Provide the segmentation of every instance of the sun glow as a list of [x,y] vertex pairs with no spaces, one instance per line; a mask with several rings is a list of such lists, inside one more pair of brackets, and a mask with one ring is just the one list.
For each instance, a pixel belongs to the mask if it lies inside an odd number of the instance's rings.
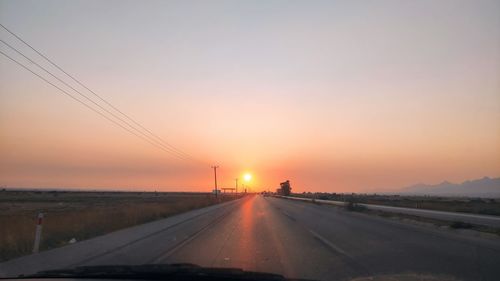
[[243,177],[246,182],[247,180],[247,182],[251,180],[252,179],[252,175],[248,173],[244,174],[244,177]]

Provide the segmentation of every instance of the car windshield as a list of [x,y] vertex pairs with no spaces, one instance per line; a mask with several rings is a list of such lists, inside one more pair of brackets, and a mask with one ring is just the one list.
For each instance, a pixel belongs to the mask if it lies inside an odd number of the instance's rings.
[[237,280],[500,280],[500,38],[500,0],[444,0],[440,1],[258,0],[126,0],[0,0],[0,278],[42,278],[138,279]]

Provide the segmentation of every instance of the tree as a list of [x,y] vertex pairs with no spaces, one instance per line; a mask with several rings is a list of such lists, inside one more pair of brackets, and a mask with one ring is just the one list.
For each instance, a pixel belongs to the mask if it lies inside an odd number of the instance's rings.
[[281,183],[280,182],[281,191],[284,196],[289,196],[291,193],[291,188],[289,180],[286,181]]

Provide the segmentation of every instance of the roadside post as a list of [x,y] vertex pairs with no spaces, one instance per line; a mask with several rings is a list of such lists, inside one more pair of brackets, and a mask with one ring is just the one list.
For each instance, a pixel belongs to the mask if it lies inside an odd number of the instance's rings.
[[39,213],[38,215],[36,227],[35,240],[34,242],[33,253],[37,253],[39,252],[40,240],[41,242],[42,227],[43,217],[44,217],[43,213]]

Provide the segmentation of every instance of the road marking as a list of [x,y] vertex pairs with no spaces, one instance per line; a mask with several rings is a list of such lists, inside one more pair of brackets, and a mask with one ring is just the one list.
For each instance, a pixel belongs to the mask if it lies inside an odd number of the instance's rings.
[[334,250],[352,259],[354,259],[342,249],[335,245],[327,239],[318,234],[312,230],[308,229],[308,230],[314,237]]
[[361,274],[362,275],[368,276],[372,275],[370,272],[370,270],[360,263],[354,259],[351,255],[347,254],[344,250],[335,245],[327,239],[323,237],[315,232],[309,229],[307,230],[317,239],[321,242],[329,247],[336,252],[341,254],[341,258],[357,272]]
[[281,211],[283,214],[284,215],[290,219],[291,220],[295,222],[297,220],[295,218],[286,212],[285,211]]
[[188,236],[183,240],[169,249],[165,252],[154,258],[144,264],[153,263],[159,263],[163,260],[167,258],[184,246],[196,238],[202,233],[206,230],[216,225],[224,219],[224,218],[233,213],[232,208],[216,218],[215,220],[211,221],[200,229]]

